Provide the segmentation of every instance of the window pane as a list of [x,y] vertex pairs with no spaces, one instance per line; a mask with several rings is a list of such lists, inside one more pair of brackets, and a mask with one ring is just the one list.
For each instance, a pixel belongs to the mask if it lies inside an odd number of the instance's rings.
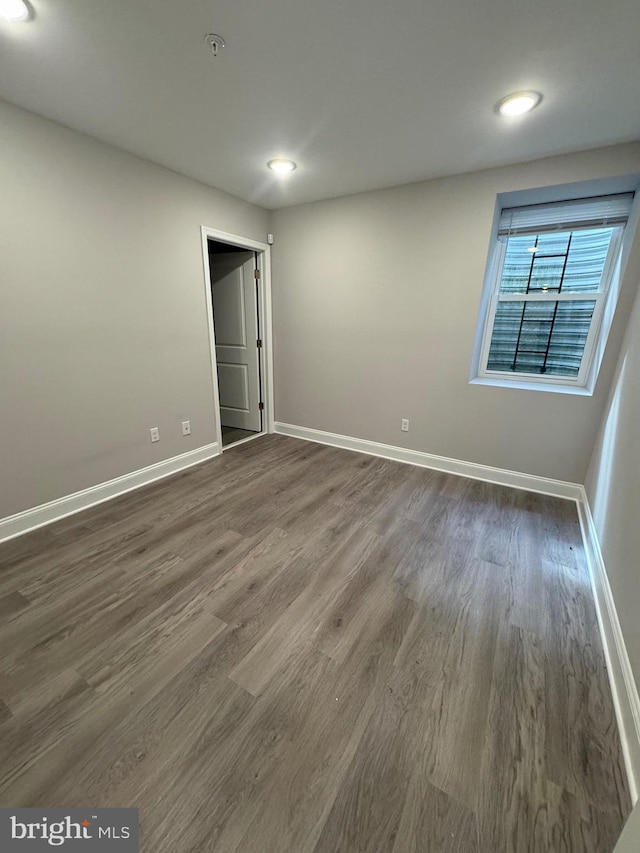
[[526,293],[534,254],[528,249],[535,246],[535,237],[508,237],[500,287],[500,293]]
[[561,232],[545,233],[533,238],[529,237],[530,245],[535,245],[537,249],[536,255],[566,255],[569,245],[569,239],[571,232]]
[[539,235],[532,240],[530,236],[528,251],[532,259],[532,265],[528,288],[528,292],[559,292],[562,284],[566,258],[569,250],[570,232],[559,232]]
[[587,301],[559,302],[552,333],[546,367],[546,373],[551,375],[568,376],[578,376],[579,370],[595,306],[595,301]]
[[600,289],[603,270],[614,229],[610,228],[589,230],[573,232],[570,249],[563,281],[562,292],[594,292]]
[[536,253],[533,257],[533,262],[529,284],[529,292],[559,292],[562,282],[563,273],[565,265],[565,255],[548,257]]
[[573,377],[578,375],[596,301],[581,301],[561,302],[550,300],[542,302],[521,301],[517,302],[499,302],[496,313],[487,367],[491,371],[497,371]]
[[508,237],[499,293],[572,292],[593,292],[600,289],[603,270],[614,228],[602,228],[567,232],[559,232],[530,236]]

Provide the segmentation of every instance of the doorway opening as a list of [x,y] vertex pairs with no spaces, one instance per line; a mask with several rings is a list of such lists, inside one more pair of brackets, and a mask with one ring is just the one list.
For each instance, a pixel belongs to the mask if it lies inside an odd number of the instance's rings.
[[203,228],[203,246],[215,405],[217,409],[218,440],[221,451],[241,442],[248,441],[268,431],[272,408],[269,403],[270,355],[270,308],[267,277],[264,273],[268,270],[268,246]]

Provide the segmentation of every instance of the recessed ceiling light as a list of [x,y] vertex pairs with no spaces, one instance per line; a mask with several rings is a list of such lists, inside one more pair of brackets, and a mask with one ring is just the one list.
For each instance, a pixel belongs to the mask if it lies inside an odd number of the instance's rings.
[[542,101],[542,94],[532,91],[512,93],[498,102],[497,107],[498,112],[503,116],[510,117],[520,116],[534,109]]
[[29,8],[23,0],[0,0],[0,16],[10,21],[19,21],[26,20],[29,16]]
[[270,169],[279,174],[286,174],[291,172],[296,169],[296,163],[287,159],[278,158],[270,160],[267,164]]

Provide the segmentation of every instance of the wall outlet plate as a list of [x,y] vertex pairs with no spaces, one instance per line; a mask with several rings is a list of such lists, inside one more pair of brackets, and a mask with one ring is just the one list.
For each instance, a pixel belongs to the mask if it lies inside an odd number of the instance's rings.
[[150,429],[150,434],[151,442],[156,442],[160,440],[159,430],[158,426]]
[[191,428],[189,419],[184,421],[182,421],[182,435],[185,436],[191,435]]
[[401,422],[401,431],[405,431],[408,432],[409,430],[409,419],[402,419]]

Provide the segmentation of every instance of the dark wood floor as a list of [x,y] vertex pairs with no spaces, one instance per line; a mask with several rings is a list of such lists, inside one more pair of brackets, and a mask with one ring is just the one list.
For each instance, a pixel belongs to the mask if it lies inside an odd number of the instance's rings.
[[225,426],[222,426],[222,443],[224,447],[226,447],[241,440],[257,435],[257,433],[249,430]]
[[0,705],[1,805],[137,806],[141,816],[142,850],[146,853],[358,853],[519,853],[541,851],[610,853],[630,807],[616,725],[574,504],[278,436],[266,436],[229,451],[214,461],[0,546]]

